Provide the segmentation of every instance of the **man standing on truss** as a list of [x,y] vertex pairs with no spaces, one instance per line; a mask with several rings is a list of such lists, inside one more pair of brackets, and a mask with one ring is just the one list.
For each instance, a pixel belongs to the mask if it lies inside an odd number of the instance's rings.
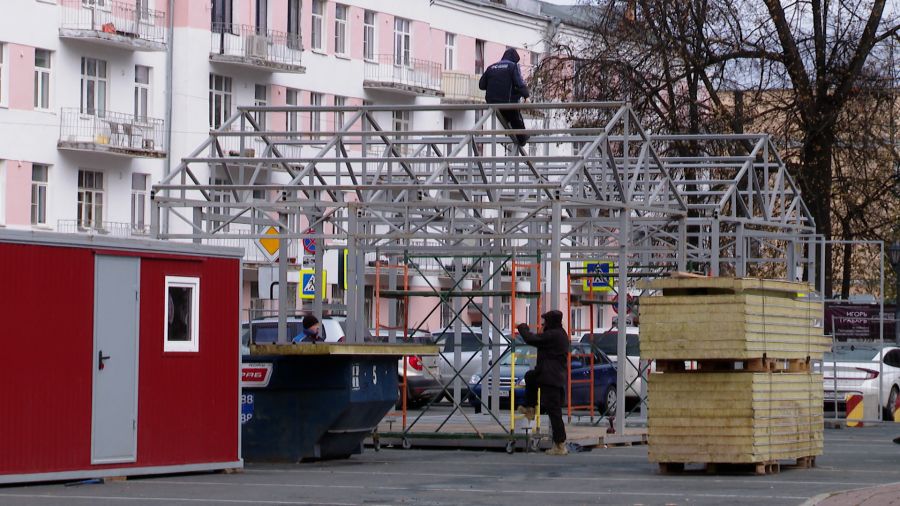
[[[523,98],[527,99],[530,94],[528,88],[523,79],[518,64],[520,58],[515,48],[508,48],[504,53],[500,61],[489,66],[485,71],[479,81],[479,89],[486,91],[485,100],[488,104],[497,103],[517,103]],[[516,109],[506,109],[498,112],[510,129],[525,130],[525,125],[521,112]],[[528,135],[520,134],[512,136],[517,145],[524,146],[529,139]]]
[[518,324],[517,329],[526,343],[537,348],[537,359],[536,366],[525,374],[525,403],[519,407],[519,412],[523,413],[527,419],[533,420],[536,414],[537,399],[539,387],[541,394],[541,404],[545,409],[549,417],[554,445],[546,453],[550,455],[566,455],[568,451],[566,445],[566,433],[562,415],[562,402],[567,377],[567,359],[570,342],[570,338],[562,326],[562,312],[557,310],[551,310],[543,315],[543,332],[536,334],[531,331],[526,323]]

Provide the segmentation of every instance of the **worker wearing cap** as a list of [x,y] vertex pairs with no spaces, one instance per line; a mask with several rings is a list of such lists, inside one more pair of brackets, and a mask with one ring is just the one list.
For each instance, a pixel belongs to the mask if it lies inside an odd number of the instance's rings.
[[[527,99],[530,93],[519,68],[520,57],[514,48],[508,48],[504,53],[501,60],[489,66],[485,71],[479,81],[479,88],[485,91],[485,100],[488,104],[497,103],[517,103],[522,99]],[[524,130],[525,126],[521,112],[517,109],[505,109],[498,112],[508,124],[510,128]],[[513,135],[513,140],[520,146],[525,146],[529,138],[528,134]]]
[[570,343],[569,336],[562,326],[562,313],[556,309],[543,314],[543,331],[536,334],[531,331],[526,323],[518,324],[517,329],[526,343],[537,348],[537,359],[536,366],[525,374],[525,402],[518,410],[530,420],[534,420],[539,387],[541,392],[541,404],[545,409],[549,417],[554,445],[546,454],[553,455],[564,455],[568,453],[566,446],[566,433],[562,416],[562,403],[567,376],[567,360]]
[[293,338],[292,343],[314,343],[320,340],[319,335],[320,322],[314,315],[308,315],[303,318],[301,331]]

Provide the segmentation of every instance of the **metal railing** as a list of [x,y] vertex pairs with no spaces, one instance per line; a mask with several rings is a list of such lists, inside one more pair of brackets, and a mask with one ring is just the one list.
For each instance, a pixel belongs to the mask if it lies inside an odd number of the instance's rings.
[[167,18],[165,12],[143,7],[139,8],[133,3],[108,0],[93,0],[89,3],[82,0],[67,0],[61,3],[60,28],[66,29],[94,31],[157,43],[165,44],[167,40]]
[[240,58],[253,62],[299,66],[301,62],[302,44],[300,35],[281,31],[271,30],[264,31],[258,30],[256,26],[222,23],[213,23],[211,35],[211,54]]
[[63,233],[74,233],[104,235],[116,237],[144,237],[149,235],[150,229],[149,224],[140,225],[122,222],[100,222],[72,220],[57,220],[57,231]]
[[393,54],[376,55],[375,61],[365,63],[364,79],[370,82],[421,88],[441,92],[442,74],[441,65],[432,61],[416,59],[409,59],[407,63],[397,64]]
[[164,152],[164,124],[162,119],[143,117],[109,111],[93,111],[86,113],[74,108],[62,108],[61,112],[60,143],[91,144],[129,150],[151,152]]
[[445,71],[442,74],[442,89],[445,99],[464,101],[484,102],[484,92],[479,90],[478,86],[480,75],[468,74],[459,72]]

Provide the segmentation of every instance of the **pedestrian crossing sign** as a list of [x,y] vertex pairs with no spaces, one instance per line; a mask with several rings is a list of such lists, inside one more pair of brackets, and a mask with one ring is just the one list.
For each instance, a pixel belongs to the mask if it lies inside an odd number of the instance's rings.
[[614,272],[613,262],[609,261],[584,261],[584,272],[590,276],[584,277],[582,283],[582,287],[584,291],[598,293],[611,292],[613,288],[612,276]]
[[[298,297],[301,299],[316,299],[316,273],[314,269],[302,269],[300,272],[300,282],[298,288],[299,292]],[[322,271],[322,283],[327,285],[326,280],[327,271]]]

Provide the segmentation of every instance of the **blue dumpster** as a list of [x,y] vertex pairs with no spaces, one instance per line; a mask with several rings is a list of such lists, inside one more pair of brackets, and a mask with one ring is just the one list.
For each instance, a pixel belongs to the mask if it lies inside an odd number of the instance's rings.
[[401,355],[437,353],[430,346],[401,345],[298,344],[294,345],[260,345],[251,347],[251,355],[243,356],[242,379],[242,456],[246,461],[269,462],[298,462],[304,460],[345,458],[361,452],[364,440],[398,401],[397,362]]

